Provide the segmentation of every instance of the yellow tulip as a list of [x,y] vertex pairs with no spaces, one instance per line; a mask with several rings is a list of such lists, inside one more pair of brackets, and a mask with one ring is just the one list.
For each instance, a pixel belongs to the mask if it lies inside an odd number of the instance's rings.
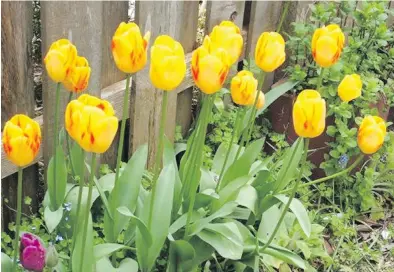
[[286,57],[285,48],[285,42],[283,38],[279,33],[273,32],[265,32],[260,35],[255,50],[255,62],[263,71],[267,72],[271,72],[278,68],[284,62]]
[[253,105],[257,92],[256,93],[257,85],[257,81],[254,77],[252,73],[248,71],[245,70],[238,72],[238,74],[232,78],[231,83],[231,94],[233,101],[237,104],[246,106]]
[[163,35],[158,37],[157,37],[151,49],[150,76],[151,81],[155,87],[162,90],[169,91],[173,90],[181,83],[185,76],[186,70],[185,56],[183,48],[181,44],[170,37],[171,36]]
[[329,67],[337,62],[341,54],[343,47],[344,47],[345,37],[341,29],[338,25],[334,24],[329,25],[321,28],[316,29],[313,35],[312,42],[312,54],[315,61],[322,67]]
[[228,54],[229,62],[230,66],[236,62],[239,58],[242,52],[243,44],[243,39],[239,27],[230,21],[222,21],[219,25],[214,27],[210,35],[209,36],[213,44],[226,50]]
[[326,109],[326,105],[325,100],[321,98],[319,92],[312,90],[304,90],[299,94],[293,107],[293,123],[296,134],[301,137],[312,138],[317,137],[322,134],[325,128]]
[[346,75],[339,85],[338,88],[338,94],[342,101],[348,102],[359,97],[361,94],[362,86],[362,82],[360,76],[357,74],[353,74],[351,75]]
[[220,90],[227,76],[229,69],[229,65],[227,52],[224,49],[213,46],[208,35],[204,40],[203,45],[193,51],[192,56],[192,62],[191,66],[192,74],[193,79],[198,88],[203,92],[207,94],[211,94],[216,92]]
[[140,30],[138,26],[134,23],[126,23],[122,22],[118,27],[112,39],[111,47],[113,56],[116,64],[119,70],[126,73],[134,73],[140,70],[145,66],[147,59],[147,47],[150,37],[150,32],[147,32],[143,38],[141,35]]
[[379,150],[382,145],[383,145],[384,139],[386,135],[386,126],[384,121],[381,117],[375,116],[366,116],[362,121],[359,128],[358,133],[357,142],[358,140],[358,145],[361,151],[365,154],[372,154]]
[[71,68],[75,63],[77,56],[77,52],[76,48],[69,40],[65,39],[61,39],[51,44],[47,54],[44,59],[44,63],[48,74],[51,79],[56,82],[63,82],[70,71]]
[[262,109],[265,103],[265,96],[263,92],[261,91],[259,91],[259,95],[258,100],[256,106],[256,107],[258,110]]
[[91,68],[89,66],[87,59],[83,57],[77,56],[76,62],[75,64],[71,69],[69,74],[68,74],[63,82],[64,87],[68,90],[73,92],[78,93],[86,89],[87,88],[91,72]]
[[41,141],[41,132],[40,127],[38,123],[27,116],[22,114],[17,114],[10,119],[5,125],[2,138],[3,146],[4,151],[7,157],[11,162],[20,167],[26,166],[32,162],[38,153]]
[[67,106],[65,116],[65,126],[68,133],[85,151],[97,153],[104,153],[110,146],[116,134],[118,126],[118,120],[115,115],[112,105],[108,102],[99,98],[85,94],[83,94],[76,100],[72,100]]

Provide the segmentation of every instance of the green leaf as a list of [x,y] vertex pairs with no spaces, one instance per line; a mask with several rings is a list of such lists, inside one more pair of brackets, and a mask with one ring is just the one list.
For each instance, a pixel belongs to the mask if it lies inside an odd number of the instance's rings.
[[192,271],[193,264],[193,260],[195,256],[195,252],[193,246],[188,242],[184,240],[179,240],[170,242],[169,259],[169,263],[167,268],[167,272],[187,272]]
[[305,269],[305,262],[301,257],[294,253],[288,250],[282,250],[275,248],[269,247],[265,249],[264,254],[267,254],[279,259],[289,264],[295,265],[296,266],[302,269]]
[[295,178],[296,171],[300,161],[303,152],[304,146],[304,142],[302,138],[298,138],[288,150],[285,154],[283,163],[281,168],[278,174],[275,188],[274,189],[274,193],[284,189],[288,184],[291,180]]
[[113,219],[113,216],[110,208],[109,203],[106,196],[104,191],[100,184],[96,178],[95,176],[94,179],[94,183],[98,192],[99,192],[100,197],[104,205],[106,211],[111,219]]
[[234,223],[230,222],[228,223],[208,224],[202,231],[197,234],[198,237],[204,241],[209,244],[224,258],[235,260],[239,260],[242,256],[243,248],[242,241],[242,237],[237,227]]
[[219,196],[214,189],[206,189],[205,191],[198,193],[197,192],[196,199],[194,206],[194,209],[197,210],[200,208],[208,206],[212,203],[212,201],[219,199]]
[[307,243],[303,241],[299,240],[296,241],[296,246],[301,250],[306,259],[309,259],[311,255],[311,251]]
[[52,211],[56,211],[62,206],[64,198],[66,193],[67,175],[67,165],[65,159],[65,155],[61,145],[56,147],[56,173],[54,173],[55,169],[54,161],[54,157],[51,158],[48,166],[47,173],[47,183],[49,195],[50,203],[50,207]]
[[[302,203],[302,202],[295,198],[294,197],[290,205],[290,209],[296,217],[303,231],[307,237],[309,237],[311,233],[311,223],[306,210]],[[289,199],[287,196],[283,195],[275,195],[274,197],[281,201],[281,202],[285,204],[287,203]]]
[[144,239],[145,245],[149,247],[152,243],[152,237],[148,229],[144,223],[139,218],[132,214],[128,208],[124,206],[117,208],[117,211],[126,216],[131,218],[131,221],[138,227],[143,239]]
[[96,262],[96,272],[138,272],[138,263],[134,260],[130,258],[125,259],[120,263],[119,268],[115,269],[112,265],[110,260],[106,257],[101,259]]
[[1,252],[1,270],[4,271],[12,271],[13,262],[12,262],[11,258],[7,255],[5,253]]
[[248,175],[248,174],[253,163],[254,163],[261,151],[265,141],[264,139],[260,139],[253,142],[247,147],[245,151],[239,159],[233,163],[231,165],[225,173],[221,182],[219,190],[227,185],[231,181],[243,176]]
[[[171,218],[174,191],[175,175],[175,170],[172,164],[165,166],[157,180],[155,194],[150,193],[145,200],[143,210],[140,216],[147,225],[152,237],[152,244],[149,248],[145,243],[142,233],[138,228],[136,233],[137,257],[142,271],[151,271],[156,259],[159,255],[168,234]],[[148,222],[150,217],[152,222]]]
[[44,220],[47,227],[49,233],[52,233],[55,228],[57,227],[61,220],[63,215],[63,207],[61,207],[57,210],[53,212],[52,212],[48,206],[46,206],[44,212]]
[[[186,225],[187,217],[187,213],[186,213],[181,216],[170,226],[169,231],[170,234],[173,234]],[[191,218],[191,222],[195,222],[196,221],[202,217],[202,215],[196,211],[193,211]]]
[[231,201],[235,201],[239,193],[241,188],[249,181],[250,177],[246,175],[247,176],[240,177],[232,181],[226,186],[219,191],[219,198],[218,200],[214,200],[211,205],[211,211],[215,211],[219,210],[222,206]]
[[[80,220],[81,224],[79,228],[78,227],[78,232],[73,235],[77,235],[76,240],[75,247],[72,253],[72,272],[80,272],[93,271],[93,265],[95,264],[94,260],[93,251],[93,235],[92,218],[89,212],[89,217],[84,220],[88,220],[88,227],[87,236],[83,238],[83,228],[84,224],[82,224],[83,220]],[[84,238],[86,238],[85,247],[83,252],[82,247]],[[81,219],[82,219],[84,215],[82,212]],[[82,267],[80,266],[82,262]]]
[[[276,204],[265,211],[262,215],[261,221],[258,230],[257,237],[259,238],[268,240],[268,239],[274,231],[279,220],[281,213],[281,212],[277,206]],[[286,232],[286,230],[283,222],[279,228],[279,230],[274,238],[273,243],[276,244],[278,243],[277,238],[281,233]]]
[[119,250],[127,247],[124,245],[113,243],[105,243],[103,244],[99,244],[95,246],[94,245],[93,251],[94,249],[94,257],[96,260],[97,261]]
[[214,100],[214,104],[217,109],[219,112],[223,112],[225,108],[224,103],[221,97],[217,96],[216,96]]
[[76,143],[75,142],[72,146],[71,150],[71,154],[69,154],[72,162],[72,166],[73,166],[75,172],[75,176],[77,176],[81,178],[83,170],[83,168],[85,164],[84,159],[84,154],[83,156],[84,150]]
[[[221,143],[218,148],[213,159],[212,167],[212,171],[218,175],[220,175],[228,149],[228,144],[226,143]],[[225,173],[229,167],[234,161],[237,152],[239,147],[239,145],[235,144],[233,144],[231,148],[224,172]]]
[[217,183],[215,181],[213,176],[214,174],[208,170],[203,168],[201,168],[201,174],[199,190],[201,192],[211,189],[215,190],[216,186]]
[[104,192],[108,192],[111,193],[114,187],[115,177],[115,173],[109,173],[99,178],[98,183],[99,183],[101,187]]
[[139,147],[135,152],[129,161],[121,174],[110,195],[108,200],[113,217],[113,220],[110,219],[109,214],[105,211],[104,218],[104,233],[107,241],[112,242],[116,241],[116,240],[123,229],[127,226],[130,217],[128,217],[119,213],[116,209],[121,206],[127,207],[131,212],[135,211],[139,193],[142,178],[147,160],[148,148],[146,144]]
[[256,190],[253,186],[249,185],[242,186],[235,201],[240,205],[246,207],[251,210],[255,215],[256,212],[256,204],[258,200],[258,194]]
[[205,242],[196,236],[194,236],[188,241],[193,247],[195,252],[194,265],[195,266],[199,266],[204,262],[212,258],[212,254],[214,253],[214,248],[209,244]]
[[290,80],[271,89],[269,92],[265,93],[265,103],[263,107],[263,108],[258,111],[257,116],[259,115],[266,109],[276,100],[281,96],[290,90],[292,90],[299,82]]

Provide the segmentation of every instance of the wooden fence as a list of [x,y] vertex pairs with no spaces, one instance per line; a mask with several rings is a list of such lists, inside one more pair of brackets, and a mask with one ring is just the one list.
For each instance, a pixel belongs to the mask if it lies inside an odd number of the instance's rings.
[[[110,49],[111,38],[119,23],[128,20],[129,1],[74,1],[41,1],[41,20],[42,54],[44,56],[52,42],[61,38],[68,38],[75,44],[80,54],[88,59],[92,70],[88,92],[111,102],[119,119],[121,118],[125,82],[125,75],[116,68]],[[2,115],[1,124],[3,129],[5,122],[15,113],[23,113],[35,117],[35,103],[33,87],[32,59],[33,17],[32,2],[2,2],[1,16],[2,20],[1,29],[2,52],[1,56],[2,70],[1,103]],[[169,34],[181,43],[185,50],[188,69],[184,81],[175,91],[170,93],[166,129],[166,135],[173,140],[176,125],[182,125],[182,133],[186,133],[192,122],[192,94],[193,82],[190,70],[191,53],[196,47],[196,39],[199,16],[199,1],[143,1],[135,3],[135,20],[143,32],[151,31],[151,45],[158,34]],[[210,32],[214,26],[224,20],[232,20],[241,28],[245,43],[242,58],[253,55],[254,47],[260,34],[264,31],[275,31],[281,17],[283,1],[208,1],[206,5],[205,33]],[[155,90],[149,79],[149,62],[145,69],[132,77],[132,89],[130,101],[129,121],[126,131],[124,157],[125,161],[141,143],[149,143],[149,166],[156,150],[156,140],[158,135],[162,93]],[[37,162],[44,161],[44,170],[52,154],[53,134],[55,87],[44,71],[42,77],[43,114],[34,118],[41,126],[43,137],[40,153],[32,164],[24,170],[23,194],[32,198],[31,208],[34,213],[38,206],[37,193],[42,186],[38,182],[38,169]],[[16,207],[16,167],[7,160],[2,148],[1,155],[2,201],[10,207]],[[307,14],[309,1],[292,1],[289,13],[286,17],[283,27],[286,32],[291,22]],[[101,157],[101,162],[114,166],[119,138],[119,133],[109,151]],[[68,93],[62,90],[60,123],[63,123]],[[3,208],[2,219],[8,222],[13,213]],[[273,74],[265,82],[266,90],[273,83]],[[23,212],[30,212],[25,206]],[[5,197],[9,202],[4,202]]]

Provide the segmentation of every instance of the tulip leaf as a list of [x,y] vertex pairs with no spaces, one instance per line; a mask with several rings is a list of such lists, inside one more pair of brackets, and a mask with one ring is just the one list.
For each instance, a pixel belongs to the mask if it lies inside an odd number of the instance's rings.
[[224,187],[231,181],[243,176],[248,175],[249,172],[252,165],[256,160],[261,151],[265,141],[265,138],[254,141],[250,144],[242,155],[238,160],[231,164],[231,165],[227,170],[224,175],[222,181],[221,181],[219,190]]
[[99,244],[94,246],[94,256],[96,260],[97,261],[121,249],[128,249],[134,251],[134,249],[124,245],[115,243],[106,243],[102,244]]
[[192,245],[188,242],[184,240],[178,240],[176,241],[171,241],[170,243],[169,258],[169,262],[167,272],[187,272],[192,271],[193,264],[193,260],[195,256],[195,251]]
[[61,207],[57,210],[53,212],[53,210],[52,212],[48,206],[46,206],[44,212],[44,220],[47,227],[49,233],[52,233],[55,228],[57,227],[61,220],[63,216],[63,207]]
[[[93,234],[92,217],[90,213],[88,219],[87,217],[88,223],[88,227],[87,236],[83,238],[84,229],[83,231],[84,224],[84,220],[80,220],[81,224],[79,225],[77,233],[73,235],[77,235],[76,240],[75,247],[72,253],[72,272],[80,272],[93,271],[94,260],[93,249]],[[84,239],[86,239],[84,251],[82,248]],[[84,215],[84,211],[79,219],[83,219],[85,214]]]
[[99,178],[98,183],[99,183],[101,187],[104,192],[108,192],[111,193],[114,187],[115,177],[115,173],[109,173]]
[[[226,155],[228,151],[228,143],[221,143],[218,148],[213,159],[212,167],[212,171],[218,175],[220,175],[225,159]],[[239,145],[235,144],[233,144],[231,148],[224,172],[224,174],[229,167],[234,161],[237,152],[239,147]],[[240,154],[242,155],[243,151],[243,147]]]
[[71,149],[71,154],[69,154],[69,159],[71,160],[74,173],[76,177],[83,178],[82,176],[83,168],[85,164],[84,159],[84,152],[82,148],[76,143],[74,143]]
[[122,260],[119,266],[119,268],[114,268],[112,265],[110,260],[106,257],[102,258],[96,262],[96,272],[138,272],[138,263],[134,260],[130,258],[126,258]]
[[142,232],[138,228],[136,232],[136,241],[137,257],[142,271],[150,271],[161,251],[169,231],[173,201],[175,177],[175,170],[172,164],[165,166],[161,172],[156,184],[156,189],[154,192],[150,192],[146,198],[143,205],[143,209],[139,215],[148,227],[148,229],[152,236],[152,244],[150,247],[146,244]]
[[256,190],[253,186],[249,185],[244,185],[240,190],[235,201],[240,205],[246,207],[251,210],[255,215],[256,213],[256,209],[258,198],[258,194]]
[[127,207],[131,212],[135,211],[137,203],[141,182],[147,160],[148,148],[146,144],[139,147],[135,152],[125,167],[113,189],[109,197],[109,203],[113,218],[112,220],[107,212],[104,213],[104,233],[107,241],[112,242],[116,241],[120,233],[127,225],[130,218],[120,213],[116,209],[121,206]]
[[66,193],[67,175],[67,165],[65,159],[65,155],[63,149],[61,145],[56,147],[56,168],[54,162],[54,157],[51,158],[48,165],[47,176],[47,183],[49,195],[50,203],[49,207],[52,211],[56,211],[62,206],[64,198]]
[[264,250],[264,254],[266,254],[272,256],[289,264],[291,264],[299,268],[304,269],[306,268],[305,263],[305,261],[299,256],[291,251],[284,248],[275,248],[270,246]]
[[13,262],[12,262],[11,258],[7,255],[5,253],[1,252],[1,271],[12,271]]

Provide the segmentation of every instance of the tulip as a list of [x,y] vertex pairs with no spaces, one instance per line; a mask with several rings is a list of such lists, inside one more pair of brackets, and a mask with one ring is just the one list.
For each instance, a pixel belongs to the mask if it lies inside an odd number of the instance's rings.
[[80,96],[77,100],[72,100],[67,106],[65,116],[65,126],[68,133],[85,151],[97,153],[104,153],[110,146],[115,136],[118,126],[118,120],[114,114],[113,106],[107,101],[85,94]]
[[362,86],[362,82],[360,76],[357,74],[353,74],[351,75],[346,75],[339,85],[338,88],[338,94],[342,101],[347,102],[357,98],[361,95]]
[[20,262],[24,268],[30,271],[40,272],[44,270],[45,264],[45,257],[46,251],[39,239],[35,236],[29,233],[24,233],[21,238],[20,247]]
[[325,27],[319,28],[314,32],[312,40],[312,54],[315,61],[322,67],[329,67],[336,63],[340,56],[344,45],[345,37],[341,29],[337,24],[331,24]]
[[20,167],[26,166],[32,162],[38,153],[41,141],[41,132],[40,127],[38,123],[25,115],[19,114],[12,117],[5,125],[3,132],[2,143],[3,141],[3,147],[7,157],[11,162]]
[[278,68],[285,60],[286,55],[285,50],[285,42],[283,38],[279,33],[273,32],[265,32],[260,35],[255,50],[255,61],[257,65],[265,72],[271,72]]
[[140,70],[145,66],[147,59],[147,47],[149,40],[150,36],[150,32],[147,32],[143,38],[141,35],[140,30],[138,26],[134,23],[126,23],[122,22],[118,27],[112,39],[111,47],[113,56],[118,69],[125,73],[134,73]]
[[230,21],[222,21],[219,25],[214,27],[210,35],[209,36],[213,44],[226,50],[228,55],[229,61],[230,66],[236,62],[239,58],[241,54],[243,46],[243,40],[240,29],[237,25]]
[[59,261],[59,259],[58,254],[54,245],[50,245],[47,250],[47,252],[45,258],[45,262],[47,267],[52,268],[56,267]]
[[206,36],[204,40],[203,45],[198,48],[193,52],[192,57],[192,62],[191,66],[192,74],[193,79],[198,88],[203,92],[207,94],[212,94],[220,90],[227,76],[229,69],[229,64],[227,52],[224,49],[213,46],[209,36]]
[[64,81],[67,75],[74,64],[77,58],[77,49],[69,40],[65,39],[61,39],[51,44],[47,54],[44,59],[44,63],[48,74],[51,79],[55,82],[59,83]]
[[253,105],[255,97],[256,97],[257,81],[251,72],[245,70],[238,72],[238,74],[232,78],[231,83],[231,95],[233,100],[236,104],[241,105],[248,106]]
[[265,96],[263,92],[261,91],[260,90],[259,95],[256,107],[259,110],[261,110],[263,107],[265,103]]
[[314,90],[304,90],[299,94],[293,107],[293,123],[296,134],[301,137],[312,138],[316,137],[322,134],[325,128],[326,108],[325,100],[321,98],[320,93]]
[[365,154],[372,154],[379,150],[382,145],[383,145],[384,139],[386,135],[386,126],[384,121],[381,117],[375,116],[366,116],[362,121],[359,128],[358,133],[357,142],[358,140],[358,145],[361,151]]
[[186,71],[186,67],[184,51],[182,45],[178,42],[174,40],[169,36],[165,35],[157,37],[151,49],[150,78],[152,82],[155,87],[162,90],[169,91],[173,90],[181,83],[185,76]]
[[86,89],[88,85],[89,80],[91,71],[91,69],[88,62],[86,58],[78,56],[77,57],[75,65],[71,68],[71,69],[69,74],[68,74],[63,82],[64,87],[68,90],[73,92],[78,93]]

